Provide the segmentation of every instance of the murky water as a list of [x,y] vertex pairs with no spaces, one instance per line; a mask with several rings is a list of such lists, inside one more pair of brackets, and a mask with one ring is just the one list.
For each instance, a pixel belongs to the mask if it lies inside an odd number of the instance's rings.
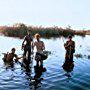
[[[43,73],[42,72],[41,78],[43,78],[44,79],[39,81],[41,81],[41,83],[39,82],[37,90],[90,90],[90,69],[89,71],[90,65],[90,59],[89,59],[86,57],[82,58],[78,58],[74,57],[74,66],[73,71],[68,73],[63,70],[62,66],[64,62],[64,57],[65,51],[63,45],[66,40],[67,39],[59,38],[53,39],[53,38],[51,39],[41,39],[45,42],[46,48],[46,50],[51,51],[51,53],[53,54],[49,55],[48,59],[44,61],[44,67],[46,67],[47,71]],[[14,47],[17,49],[16,53],[21,56],[23,52],[21,49],[22,40],[18,39],[1,36],[0,37],[0,90],[34,90],[36,84],[30,81],[31,77],[35,76],[34,70],[35,62],[33,59],[33,63],[32,68],[31,70],[27,70],[18,63],[14,63],[14,67],[12,68],[7,65],[6,63],[6,66],[2,59],[3,55],[1,54],[8,51],[10,51],[11,48]],[[77,36],[76,35],[73,39],[75,40],[76,44],[76,54],[78,53],[84,55],[90,55],[90,36],[87,36],[84,38]]]

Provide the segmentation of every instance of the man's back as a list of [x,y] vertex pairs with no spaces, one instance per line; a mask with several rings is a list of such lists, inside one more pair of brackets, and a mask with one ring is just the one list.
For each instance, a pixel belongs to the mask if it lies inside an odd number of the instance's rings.
[[42,52],[44,48],[45,48],[44,43],[43,41],[39,41],[38,43],[37,41],[34,43],[37,49],[37,52]]

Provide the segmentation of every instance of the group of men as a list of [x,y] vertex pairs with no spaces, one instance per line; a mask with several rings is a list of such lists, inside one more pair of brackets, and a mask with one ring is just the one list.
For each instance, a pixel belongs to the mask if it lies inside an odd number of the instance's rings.
[[[9,53],[5,54],[4,59],[6,61],[13,61],[14,56],[16,59],[17,60],[21,58],[28,58],[26,59],[30,61],[31,59],[31,55],[34,48],[36,46],[37,51],[36,54],[35,58],[36,62],[36,66],[40,66],[38,65],[43,66],[43,60],[44,60],[48,57],[43,54],[43,50],[45,50],[45,46],[43,41],[40,40],[40,36],[37,32],[37,34],[35,34],[36,41],[34,43],[33,38],[31,35],[29,30],[28,32],[27,30],[27,34],[24,39],[22,45],[22,50],[24,50],[23,56],[21,57],[17,57],[19,56],[15,54],[15,48],[12,48],[11,53]],[[65,60],[65,61],[72,62],[73,62],[73,55],[75,51],[75,43],[72,39],[72,36],[70,35],[68,36],[68,40],[64,45],[66,51]]]
[[27,31],[27,34],[24,38],[21,49],[24,50],[23,56],[21,57],[17,57],[19,56],[15,54],[16,49],[14,48],[11,49],[11,53],[8,53],[4,54],[4,60],[10,62],[8,61],[13,62],[14,57],[16,61],[17,60],[18,60],[22,58],[24,59],[22,60],[26,60],[31,61],[31,54],[33,54],[34,47],[36,46],[37,51],[35,57],[36,62],[36,66],[43,66],[43,59],[44,61],[47,57],[47,56],[43,54],[43,50],[45,50],[45,46],[43,41],[40,40],[40,35],[38,33],[34,35],[36,36],[34,36],[36,39],[35,43],[33,40],[33,37],[31,36],[30,31]]

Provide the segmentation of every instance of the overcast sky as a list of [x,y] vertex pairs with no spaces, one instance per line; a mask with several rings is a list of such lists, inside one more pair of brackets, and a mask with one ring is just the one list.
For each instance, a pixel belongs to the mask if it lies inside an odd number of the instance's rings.
[[80,29],[86,28],[84,29],[90,29],[90,0],[0,0],[0,25],[11,25],[15,23],[26,23],[24,24],[39,26],[39,25],[46,26],[50,26],[57,25],[55,26],[67,27],[65,26],[70,25],[73,27],[71,28]]

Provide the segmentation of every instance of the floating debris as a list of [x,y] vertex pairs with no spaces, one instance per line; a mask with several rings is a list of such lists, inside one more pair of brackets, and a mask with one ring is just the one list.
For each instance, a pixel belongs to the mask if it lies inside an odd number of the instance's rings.
[[82,45],[79,46],[82,47]]
[[47,55],[47,56],[51,54],[51,51],[43,51],[44,54]]
[[83,58],[83,55],[81,54],[75,54],[74,56],[77,58]]
[[88,55],[88,59],[90,59],[90,55]]
[[86,55],[78,54],[73,55],[77,58],[85,58],[90,59],[90,55]]
[[84,55],[84,57],[87,57],[87,55]]

